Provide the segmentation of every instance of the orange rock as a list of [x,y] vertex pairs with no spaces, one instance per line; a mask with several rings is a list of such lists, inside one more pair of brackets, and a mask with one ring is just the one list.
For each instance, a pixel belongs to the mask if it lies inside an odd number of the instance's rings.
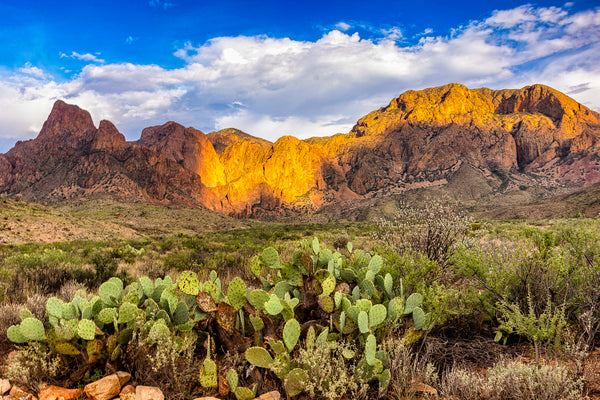
[[196,398],[192,400],[222,400],[220,399],[215,397],[209,396],[205,396],[207,397]]
[[136,393],[135,392],[135,387],[132,385],[125,385],[121,390],[120,394]]
[[280,400],[281,396],[281,394],[277,391],[270,391],[272,392],[265,393],[254,399],[255,400]]
[[159,388],[155,387],[145,386],[137,386],[135,392],[135,400],[164,400],[164,396],[162,392]]
[[9,393],[9,397],[10,395],[15,400],[37,400],[35,396],[34,395],[15,385],[13,385]]
[[10,382],[6,379],[0,379],[0,396],[4,395],[5,393],[9,392],[12,386]]
[[42,389],[38,394],[38,400],[69,400],[74,399],[82,395],[82,390],[78,389],[68,389],[57,386],[51,385]]
[[129,373],[120,371],[116,373],[105,377],[95,382],[93,382],[85,386],[84,391],[88,398],[94,400],[110,400],[119,395],[122,386],[130,380],[131,376]]

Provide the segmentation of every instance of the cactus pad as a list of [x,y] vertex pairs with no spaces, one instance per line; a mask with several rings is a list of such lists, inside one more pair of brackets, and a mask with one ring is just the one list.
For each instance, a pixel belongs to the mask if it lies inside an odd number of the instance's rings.
[[265,368],[270,368],[273,364],[274,360],[273,359],[267,350],[261,347],[251,347],[246,350],[245,355],[246,359],[249,363],[258,367]]
[[230,305],[224,302],[218,303],[216,314],[217,322],[224,330],[230,332],[233,328],[235,323],[236,317],[236,312],[234,308]]
[[42,341],[46,339],[45,329],[43,324],[39,319],[29,317],[24,319],[21,323],[19,327],[19,331],[27,340],[31,340]]
[[55,297],[52,297],[47,300],[46,304],[46,308],[48,315],[54,316],[58,318],[62,318],[62,313],[65,306],[65,303],[61,300]]
[[307,373],[304,369],[300,368],[293,368],[288,374],[285,379],[284,384],[285,389],[288,396],[292,397],[297,395],[304,391],[307,384],[309,378]]
[[216,311],[217,308],[213,298],[210,293],[209,293],[205,291],[198,293],[196,297],[196,303],[200,309],[204,312],[211,312]]
[[393,322],[394,322],[400,317],[404,314],[404,303],[401,297],[396,297],[392,299],[391,299],[388,305],[388,318]]
[[367,299],[360,299],[356,301],[356,306],[360,309],[358,310],[363,311],[367,312],[371,309],[372,305],[372,301]]
[[185,302],[181,301],[180,301],[177,306],[174,313],[173,314],[173,323],[176,325],[181,325],[187,323],[190,318],[188,308]]
[[153,289],[153,284],[150,278],[144,276],[138,279],[139,284],[142,289],[144,295],[148,298],[152,295]]
[[235,395],[237,400],[251,400],[255,398],[256,397],[254,392],[250,389],[245,387],[237,387],[234,392]]
[[136,313],[139,310],[137,306],[133,304],[128,302],[124,302],[119,309],[117,322],[120,324],[128,323],[133,321],[135,319]]
[[174,291],[172,287],[168,287],[162,292],[160,300],[160,305],[172,315],[177,307],[179,301],[177,296]]
[[369,325],[371,329],[375,328],[385,321],[387,314],[386,307],[382,304],[377,304],[372,307],[369,311]]
[[257,332],[263,329],[264,327],[264,323],[262,319],[260,317],[250,314],[249,317],[250,321],[255,332]]
[[417,307],[413,310],[412,314],[415,330],[421,330],[425,327],[426,323],[426,316],[424,312],[421,307]]
[[290,286],[301,286],[303,282],[302,278],[302,274],[300,270],[296,265],[289,263],[284,263],[280,271],[282,277]]
[[332,313],[334,311],[335,307],[334,301],[331,297],[322,295],[318,297],[318,303],[322,310],[328,313]]
[[64,308],[62,318],[68,320],[73,320],[78,318],[77,310],[74,304],[70,303],[67,303]]
[[267,313],[271,315],[276,315],[280,313],[282,311],[283,307],[280,300],[275,294],[271,294],[268,301],[264,303],[264,308]]
[[220,294],[221,296],[220,289],[218,285],[218,284],[212,281],[208,281],[203,284],[202,288],[204,292],[208,292],[211,296],[216,304],[220,301]]
[[357,280],[357,276],[354,270],[346,268],[341,270],[340,275],[343,280],[347,282],[353,282]]
[[369,332],[369,320],[367,312],[361,310],[358,316],[358,323],[359,331],[364,334]]
[[359,286],[361,290],[362,294],[363,293],[369,298],[373,297],[375,293],[375,287],[373,282],[369,279],[366,278],[360,282]]
[[365,346],[365,358],[367,362],[368,365],[372,366],[375,364],[376,356],[376,350],[377,346],[375,337],[373,334],[369,334],[366,341]]
[[393,279],[390,273],[388,273],[385,275],[384,282],[384,289],[387,295],[390,297],[393,295]]
[[376,274],[379,273],[383,265],[383,260],[381,256],[379,255],[374,255],[369,262],[368,267],[372,272]]
[[269,294],[263,290],[259,289],[255,290],[253,290],[250,294],[249,298],[250,302],[255,308],[260,310],[264,310],[264,305],[270,298]]
[[77,328],[77,335],[81,338],[85,340],[93,340],[95,336],[96,330],[96,326],[94,322],[88,319],[83,319],[79,321]]
[[383,392],[388,389],[387,388],[389,384],[391,376],[390,370],[388,369],[384,369],[378,377],[379,383],[379,392]]
[[54,351],[59,354],[72,356],[76,356],[80,355],[80,353],[78,349],[72,344],[67,342],[63,343],[59,343],[54,346]]
[[122,345],[127,345],[131,340],[133,336],[133,328],[129,328],[122,330],[117,336],[117,342]]
[[245,305],[247,301],[246,297],[247,293],[247,288],[243,281],[238,277],[236,277],[230,282],[227,293],[227,296],[232,307],[237,311],[238,311]]
[[238,386],[239,382],[239,378],[237,372],[232,368],[230,368],[227,373],[225,377],[226,380],[229,386],[231,392],[235,392]]
[[280,265],[280,260],[278,252],[272,247],[267,247],[269,248],[264,249],[260,257],[263,264],[268,267],[272,269],[279,269]]
[[116,306],[119,299],[122,293],[122,289],[119,289],[119,286],[113,282],[109,280],[109,281],[103,283],[100,287],[98,292],[101,299],[106,305],[112,306]]
[[200,289],[200,282],[196,273],[192,271],[183,271],[177,281],[177,285],[180,290],[184,293],[190,295],[195,296],[199,293]]
[[306,347],[308,351],[312,351],[314,349],[316,337],[315,339],[315,330],[313,326],[311,325],[307,333],[306,338]]
[[300,324],[296,319],[292,318],[286,322],[283,331],[283,340],[288,352],[292,352],[297,343],[300,336]]
[[97,318],[100,323],[104,324],[108,324],[113,323],[115,318],[117,314],[117,309],[115,308],[104,308],[98,313],[96,318]]
[[203,366],[201,369],[199,377],[200,383],[203,387],[208,388],[218,387],[217,368],[216,363],[208,358],[204,360]]
[[7,336],[10,341],[18,344],[27,342],[27,338],[21,333],[20,328],[18,325],[14,325],[9,327],[6,333]]
[[258,256],[254,256],[256,257],[253,257],[250,263],[250,270],[253,275],[258,279],[259,279],[263,268],[263,266],[261,262],[261,258]]
[[404,306],[404,314],[407,315],[412,313],[415,308],[420,307],[423,302],[423,295],[420,293],[413,293],[406,299],[406,303]]

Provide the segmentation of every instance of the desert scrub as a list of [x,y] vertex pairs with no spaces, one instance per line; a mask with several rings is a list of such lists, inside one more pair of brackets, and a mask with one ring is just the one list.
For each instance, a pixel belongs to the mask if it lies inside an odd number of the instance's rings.
[[309,379],[305,384],[305,389],[311,398],[332,400],[346,397],[354,399],[369,398],[367,394],[369,386],[366,380],[362,379],[361,374],[356,365],[346,362],[342,352],[352,349],[348,344],[337,342],[339,343],[329,343],[324,346],[315,346],[310,350],[301,348],[295,361],[306,371]]
[[196,345],[196,335],[191,335],[182,338],[169,335],[158,337],[146,334],[132,338],[125,356],[124,365],[133,372],[133,378],[140,382],[151,382],[155,385],[159,386],[167,398],[175,400],[184,399],[186,391],[195,380],[195,374],[199,370],[194,357],[194,352]]
[[557,399],[566,400],[577,400],[583,397],[584,381],[580,378],[575,378],[567,368],[561,365],[555,366],[543,365],[539,367],[518,362],[501,361],[487,370],[487,376],[472,371],[456,368],[447,373],[442,382],[442,391],[448,400],[553,400]]
[[399,203],[399,209],[392,220],[379,220],[374,237],[383,247],[391,247],[395,252],[402,254],[408,249],[425,255],[430,259],[435,261],[442,265],[446,265],[455,244],[462,239],[470,226],[471,219],[448,201],[434,199],[424,202],[420,207],[410,206],[404,203]]
[[69,371],[61,356],[55,353],[50,352],[44,344],[33,342],[18,350],[12,357],[8,358],[7,362],[4,368],[3,375],[12,382],[21,384],[32,390],[37,391],[42,383],[51,383],[56,382],[64,375],[65,371]]
[[417,397],[416,387],[416,383],[419,382],[432,386],[438,386],[438,377],[436,368],[424,358],[415,353],[401,341],[396,341],[388,340],[383,347],[387,354],[389,360],[391,377],[387,395],[394,399],[412,399]]

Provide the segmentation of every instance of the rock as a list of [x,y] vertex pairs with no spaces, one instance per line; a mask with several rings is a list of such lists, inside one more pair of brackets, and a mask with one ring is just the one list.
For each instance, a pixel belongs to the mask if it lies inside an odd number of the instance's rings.
[[34,395],[15,385],[13,385],[9,393],[9,396],[16,400],[37,400],[35,396]]
[[134,393],[135,395],[135,390],[136,390],[134,386],[132,385],[125,385],[121,390],[120,394],[125,394]]
[[68,389],[52,385],[50,385],[42,389],[38,394],[38,400],[71,400],[77,398],[83,394],[82,390],[78,389]]
[[122,386],[130,380],[131,376],[129,373],[120,371],[116,373],[105,377],[95,382],[93,382],[85,386],[84,391],[88,398],[95,400],[110,400],[119,395]]
[[438,394],[437,390],[434,388],[421,382],[419,382],[415,385],[414,389],[417,395],[419,395],[425,397],[433,397],[437,398]]
[[9,392],[12,386],[9,380],[5,379],[0,379],[0,396],[4,395],[5,393]]
[[273,391],[263,394],[253,400],[280,400],[281,396],[281,394],[277,391]]
[[209,396],[205,396],[207,397],[196,398],[192,400],[222,400],[220,399],[215,397]]
[[135,393],[130,392],[128,393],[121,393],[119,396],[119,400],[135,400],[136,398],[136,397]]
[[145,386],[137,386],[135,392],[135,400],[164,400],[164,396],[162,392],[159,388],[155,387]]

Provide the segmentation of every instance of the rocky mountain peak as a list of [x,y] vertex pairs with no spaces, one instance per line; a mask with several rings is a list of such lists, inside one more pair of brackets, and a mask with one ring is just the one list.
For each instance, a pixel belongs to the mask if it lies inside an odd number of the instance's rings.
[[57,100],[54,105],[48,118],[45,122],[38,136],[39,139],[49,139],[62,142],[73,147],[78,147],[82,138],[96,130],[93,121],[89,112],[78,107],[78,106],[68,104],[61,100]]

